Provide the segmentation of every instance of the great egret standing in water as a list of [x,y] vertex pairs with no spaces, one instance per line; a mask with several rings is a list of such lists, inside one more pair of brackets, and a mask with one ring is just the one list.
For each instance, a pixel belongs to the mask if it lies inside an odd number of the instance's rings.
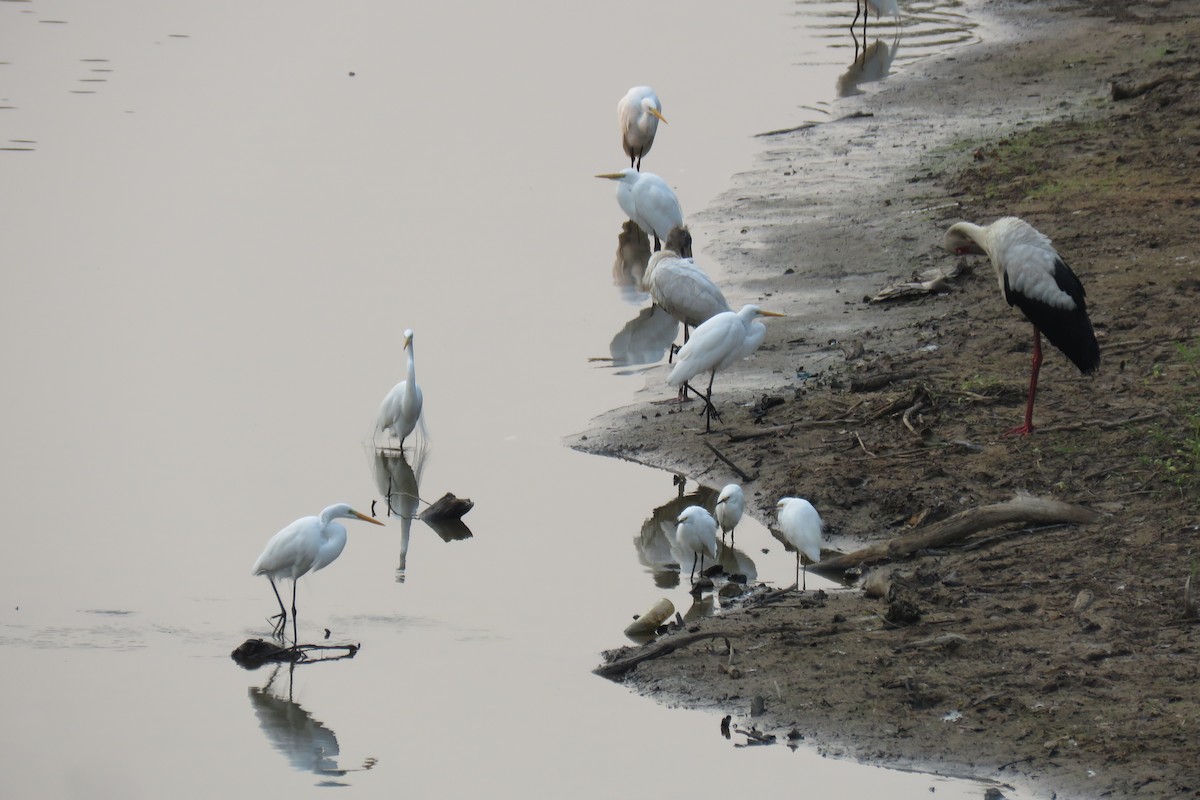
[[293,583],[292,601],[293,639],[298,645],[295,596],[297,579],[310,571],[320,570],[338,558],[345,546],[347,535],[345,527],[334,520],[345,518],[354,518],[380,525],[380,521],[356,511],[347,504],[335,504],[324,509],[319,516],[306,516],[295,521],[277,533],[270,539],[254,565],[252,575],[267,575],[280,607],[279,622],[275,629],[276,635],[282,635],[287,617],[287,612],[275,583],[276,579],[291,579]]
[[707,554],[715,563],[717,559],[716,538],[717,522],[707,510],[700,506],[690,506],[682,512],[676,520],[676,540],[680,548],[693,553],[693,563],[691,571],[691,580],[694,586],[697,558],[702,574],[704,568],[703,557]]
[[399,439],[402,448],[405,438],[415,429],[423,409],[423,392],[416,382],[412,330],[405,330],[404,335],[403,348],[407,354],[407,378],[394,386],[385,397],[380,407],[375,428],[377,435],[387,431]]
[[1024,424],[1007,432],[1013,435],[1027,435],[1033,431],[1032,414],[1042,356],[1041,339],[1042,333],[1085,374],[1093,373],[1100,365],[1099,347],[1087,312],[1084,288],[1078,278],[1052,246],[1050,239],[1019,218],[1006,216],[985,227],[961,221],[950,227],[944,238],[944,248],[959,254],[986,254],[994,266],[1001,291],[1010,306],[1017,305],[1034,327],[1034,348]]
[[715,410],[711,401],[712,386],[715,374],[751,354],[761,345],[766,331],[765,327],[757,318],[761,316],[785,316],[780,313],[763,310],[756,305],[747,304],[738,312],[728,311],[715,315],[694,330],[690,339],[680,350],[674,366],[668,375],[667,383],[678,388],[685,385],[694,377],[706,371],[710,372],[710,379],[705,397],[706,432],[710,431],[710,419]]
[[[801,556],[806,557],[810,563],[819,563],[821,553],[823,523],[818,513],[809,501],[801,498],[785,497],[777,501],[778,525],[783,537],[796,551],[796,584],[806,590],[806,582],[801,586]],[[806,579],[806,565],[803,574]]]
[[733,531],[743,515],[744,507],[744,493],[739,484],[728,484],[720,492],[715,507],[715,517],[722,531],[722,544],[727,532],[730,536],[730,546],[733,546]]
[[617,172],[599,174],[594,177],[617,181],[617,201],[624,213],[654,239],[654,251],[660,250],[662,241],[666,239],[673,228],[683,225],[683,214],[678,200],[674,192],[663,179],[653,173],[641,173],[630,167]]
[[863,19],[863,30],[864,46],[866,45],[867,29],[867,19],[871,10],[875,11],[877,18],[881,18],[885,15],[894,17],[898,19],[900,11],[896,0],[856,0],[856,15],[850,27],[853,36],[855,25],[861,12]]
[[654,90],[648,86],[635,86],[618,102],[618,117],[624,151],[630,158],[630,165],[640,171],[640,163],[643,156],[648,153],[652,146],[656,135],[658,122],[668,122],[661,114],[662,105]]

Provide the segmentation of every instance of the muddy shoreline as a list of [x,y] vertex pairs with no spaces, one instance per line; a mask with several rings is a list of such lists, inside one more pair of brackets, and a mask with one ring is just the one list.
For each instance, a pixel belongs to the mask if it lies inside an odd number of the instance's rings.
[[[732,632],[644,662],[621,679],[662,702],[721,710],[746,728],[807,739],[829,754],[990,778],[1062,797],[1200,797],[1200,625],[1185,614],[1184,585],[1200,557],[1197,491],[1200,481],[1200,187],[1200,2],[984,4],[985,42],[911,67],[868,94],[840,101],[838,121],[773,137],[758,163],[692,223],[698,256],[720,264],[731,303],[754,302],[790,315],[771,323],[764,348],[716,383],[723,422],[707,439],[693,410],[656,403],[671,397],[660,372],[651,371],[636,405],[606,414],[568,445],[673,471],[714,487],[738,478],[704,443],[758,477],[747,485],[747,512],[769,524],[779,496],[808,496],[827,520],[827,545],[841,552],[917,530],[959,512],[1024,493],[1067,501],[1101,513],[1094,525],[994,528],[953,546],[873,568],[885,596],[754,593],[689,632]],[[1029,358],[1028,324],[1002,301],[987,262],[969,263],[944,293],[881,305],[863,299],[923,269],[957,263],[940,249],[942,231],[958,218],[986,222],[1007,214],[1020,215],[1051,236],[1085,284],[1104,360],[1099,377],[1083,378],[1053,350],[1043,367],[1035,435],[1019,440],[999,435],[1021,419]],[[756,422],[746,408],[765,394],[783,400]],[[1135,96],[1114,100],[1114,82]],[[900,598],[911,615],[892,617]]]

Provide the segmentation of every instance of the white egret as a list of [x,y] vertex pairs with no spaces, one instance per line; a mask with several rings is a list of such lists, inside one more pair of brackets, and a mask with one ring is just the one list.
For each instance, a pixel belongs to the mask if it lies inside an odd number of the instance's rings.
[[747,304],[738,312],[728,311],[715,315],[694,330],[690,339],[679,351],[675,364],[667,378],[668,384],[677,387],[685,386],[694,376],[710,371],[710,379],[705,397],[706,432],[710,431],[710,419],[715,410],[711,401],[712,385],[716,373],[725,369],[754,352],[762,343],[766,331],[765,326],[756,319],[760,316],[784,316],[783,314],[764,310],[753,304]]
[[423,409],[423,392],[416,382],[412,330],[404,330],[403,348],[407,353],[407,378],[394,386],[385,397],[380,407],[375,428],[377,435],[389,431],[393,436],[398,438],[402,448],[405,438],[415,429]]
[[876,13],[877,19],[887,15],[898,19],[900,11],[896,0],[856,0],[856,15],[850,27],[852,34],[860,13],[863,17],[863,36],[865,47],[867,32],[867,18],[872,10]]
[[680,548],[693,553],[693,563],[691,571],[691,580],[694,586],[697,558],[702,574],[704,567],[703,559],[706,554],[715,562],[717,558],[716,537],[717,522],[707,510],[700,506],[690,506],[682,512],[676,520],[676,540]]
[[733,546],[733,533],[743,514],[744,508],[744,493],[740,485],[731,483],[725,486],[719,494],[715,507],[715,517],[722,531],[722,544],[727,532],[730,536],[730,546]]
[[661,250],[661,241],[666,239],[672,229],[683,224],[683,216],[679,202],[674,192],[662,178],[651,173],[641,173],[630,167],[617,172],[599,174],[594,177],[618,181],[616,194],[618,203],[625,214],[654,239],[654,251]]
[[1013,435],[1027,435],[1033,431],[1032,414],[1042,356],[1041,339],[1042,333],[1085,374],[1093,373],[1100,365],[1099,347],[1087,311],[1084,286],[1053,247],[1050,239],[1018,217],[1004,217],[984,227],[964,221],[953,224],[944,236],[945,249],[960,254],[986,254],[993,264],[1001,291],[1010,306],[1017,305],[1034,327],[1033,357],[1024,424],[1007,432]]
[[624,152],[630,157],[630,165],[640,171],[641,158],[650,151],[655,138],[659,122],[668,123],[661,113],[662,105],[654,90],[648,86],[637,86],[630,89],[618,104],[618,118]]
[[[819,563],[821,553],[823,523],[818,513],[809,501],[801,498],[785,497],[778,501],[777,506],[778,512],[777,517],[779,529],[786,542],[796,549],[796,584],[806,590],[806,582],[801,586],[801,556],[806,557],[810,563]],[[806,579],[806,565],[803,573]]]
[[306,573],[324,568],[338,558],[344,548],[347,536],[345,527],[334,520],[345,518],[354,518],[380,525],[380,521],[356,511],[347,504],[335,504],[324,509],[319,516],[305,516],[293,522],[272,537],[255,563],[251,574],[267,576],[281,609],[275,633],[281,635],[286,624],[287,612],[275,583],[276,579],[289,579],[293,581],[292,604],[293,634],[294,642],[298,644],[295,597],[297,580]]

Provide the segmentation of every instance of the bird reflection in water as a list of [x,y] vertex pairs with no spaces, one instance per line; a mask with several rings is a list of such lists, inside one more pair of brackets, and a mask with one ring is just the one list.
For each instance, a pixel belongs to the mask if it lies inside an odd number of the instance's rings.
[[[657,587],[663,589],[677,588],[680,584],[680,564],[691,567],[692,553],[681,548],[675,539],[678,518],[681,512],[690,506],[699,505],[713,512],[718,498],[718,491],[701,485],[692,493],[681,493],[665,504],[654,509],[650,518],[646,520],[634,541],[640,563],[650,572]],[[748,582],[757,579],[756,565],[749,556],[733,547],[718,545],[718,562],[723,572],[729,575],[744,575]]]
[[618,289],[623,299],[634,305],[641,305],[649,296],[642,286],[645,270],[651,255],[650,237],[632,220],[628,220],[622,225],[613,266],[613,283]]
[[[652,305],[643,309],[614,336],[609,345],[611,363],[618,368],[655,364],[662,360],[678,334],[678,323],[660,307]],[[625,221],[620,232],[613,268],[613,281],[623,299],[637,306],[651,298],[644,284],[645,270],[651,255],[649,237],[633,221]]]
[[860,54],[857,37],[855,40],[855,59],[846,71],[837,80],[837,93],[839,97],[845,97],[863,94],[860,84],[881,81],[888,76],[899,45],[900,31],[898,27],[895,37],[890,45],[882,40],[877,40],[868,46],[864,46]]
[[[387,515],[399,518],[401,530],[401,545],[396,577],[398,584],[406,581],[407,560],[413,520],[422,518],[418,510],[420,504],[419,485],[428,455],[428,448],[421,442],[413,451],[413,462],[411,466],[404,451],[397,448],[377,448],[373,454],[373,472],[377,489],[384,500]],[[472,537],[472,532],[459,517],[434,520],[424,520],[444,542],[463,540]]]
[[258,721],[272,747],[283,754],[296,770],[313,773],[324,778],[316,785],[329,786],[345,786],[350,784],[340,780],[350,772],[370,770],[377,761],[373,758],[365,759],[361,767],[350,769],[339,768],[340,747],[333,731],[313,716],[292,699],[293,680],[295,664],[288,664],[287,668],[287,686],[286,695],[274,686],[285,666],[277,665],[263,687],[249,687],[248,693]]

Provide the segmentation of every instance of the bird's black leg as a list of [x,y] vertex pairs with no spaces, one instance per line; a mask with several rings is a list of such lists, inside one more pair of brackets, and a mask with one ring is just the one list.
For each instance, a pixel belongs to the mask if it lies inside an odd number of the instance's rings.
[[705,410],[706,420],[706,433],[710,432],[711,428],[711,418],[716,411],[711,402],[711,395],[712,385],[715,378],[715,369],[710,374],[710,380],[706,396],[706,406]]
[[656,233],[654,236],[654,252],[657,252],[661,250],[661,243],[660,239]]
[[695,582],[694,578],[696,567],[698,555],[697,553],[694,553],[692,570],[690,574],[690,581],[693,586]]
[[281,634],[286,623],[287,613],[284,605],[272,578],[268,576],[269,581],[276,596],[281,610],[279,614],[271,616],[270,619],[278,621],[277,625],[273,623],[273,634],[277,636]]
[[293,639],[294,645],[298,646],[297,619],[295,598],[296,592],[296,584],[299,582],[295,580],[293,582],[292,609],[293,629]]
[[860,14],[862,4],[861,0],[856,0],[856,13],[854,18],[850,27],[852,34],[854,33],[854,29]]

